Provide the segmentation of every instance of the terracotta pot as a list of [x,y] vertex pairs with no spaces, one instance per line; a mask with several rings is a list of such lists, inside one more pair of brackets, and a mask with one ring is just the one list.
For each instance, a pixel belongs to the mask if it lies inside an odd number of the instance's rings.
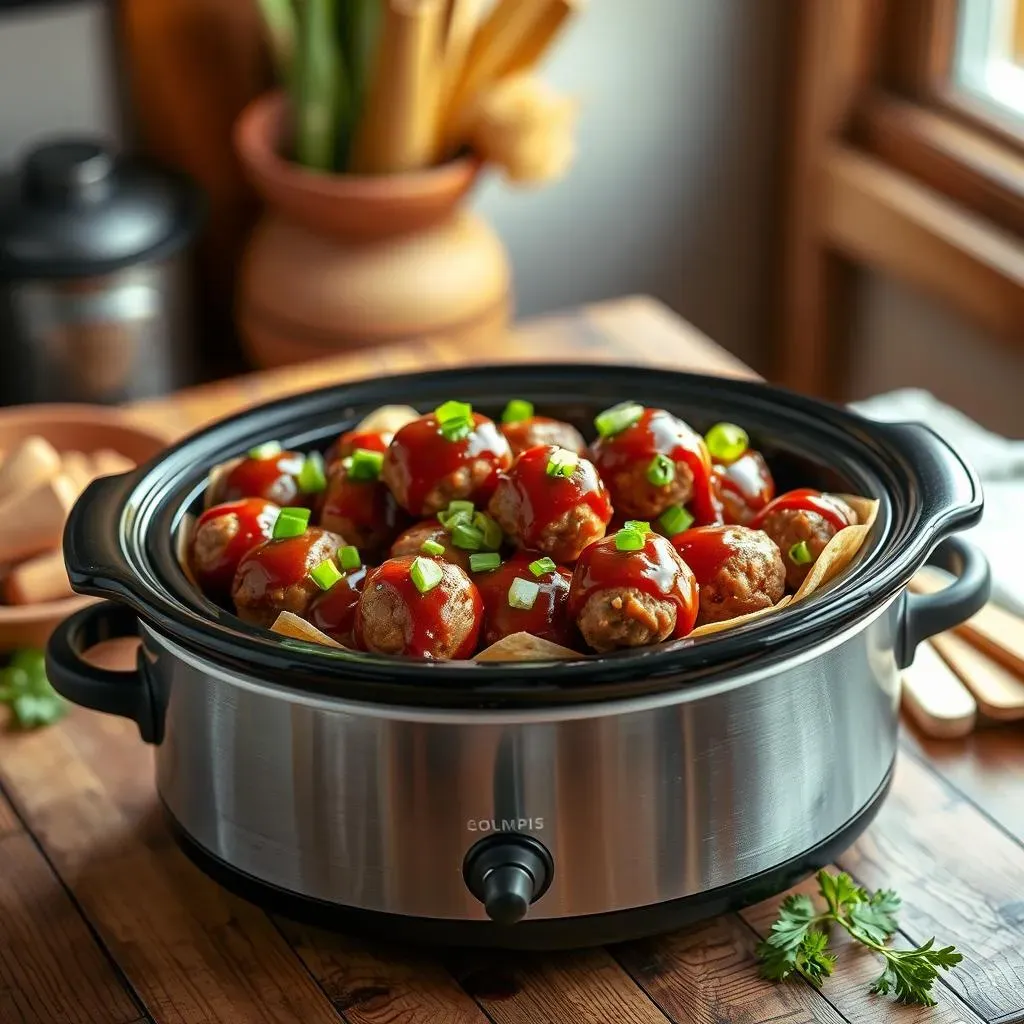
[[437,336],[472,344],[475,338],[505,330],[510,306],[510,272],[506,252],[493,230],[462,205],[480,170],[479,161],[466,157],[420,172],[381,176],[330,175],[307,170],[281,157],[288,135],[286,103],[280,92],[256,99],[241,115],[236,125],[235,143],[246,173],[268,208],[251,236],[243,259],[237,309],[242,340],[253,363],[263,367],[299,362],[354,348]]

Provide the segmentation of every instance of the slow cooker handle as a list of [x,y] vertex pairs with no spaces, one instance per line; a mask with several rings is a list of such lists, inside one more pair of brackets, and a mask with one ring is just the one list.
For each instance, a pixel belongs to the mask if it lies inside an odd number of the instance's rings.
[[929,558],[928,562],[952,573],[957,577],[949,586],[930,594],[907,593],[901,642],[897,652],[898,668],[903,669],[913,662],[916,647],[926,639],[962,623],[976,613],[988,600],[991,590],[991,577],[989,565],[984,555],[977,547],[960,537],[952,536],[940,543]]
[[56,691],[68,700],[87,708],[128,718],[137,723],[143,741],[159,744],[163,731],[163,716],[155,699],[144,657],[140,648],[135,671],[118,671],[96,667],[83,659],[82,653],[104,640],[138,636],[137,618],[129,608],[105,600],[89,606],[60,623],[48,641],[45,654],[47,676]]
[[133,597],[133,572],[121,550],[119,517],[122,507],[137,483],[143,470],[136,470],[129,473],[99,478],[91,482],[73,506],[64,529],[63,552],[69,578],[76,592],[103,597],[119,597],[130,601]]

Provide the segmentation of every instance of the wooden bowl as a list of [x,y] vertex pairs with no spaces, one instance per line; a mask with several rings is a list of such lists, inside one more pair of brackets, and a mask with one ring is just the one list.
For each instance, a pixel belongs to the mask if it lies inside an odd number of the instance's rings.
[[[27,436],[42,436],[60,451],[78,450],[88,453],[110,448],[137,463],[145,462],[170,444],[171,437],[132,422],[128,415],[116,409],[99,406],[65,404],[41,404],[0,409],[0,452],[8,452]],[[58,622],[92,602],[93,598],[77,596],[57,601],[17,606],[0,605],[0,651],[9,651],[24,647],[42,647]]]

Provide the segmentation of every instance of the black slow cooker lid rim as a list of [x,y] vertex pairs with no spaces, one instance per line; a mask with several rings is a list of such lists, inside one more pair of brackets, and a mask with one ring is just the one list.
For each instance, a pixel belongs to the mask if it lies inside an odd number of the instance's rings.
[[[406,704],[412,695],[418,703],[477,707],[615,700],[618,687],[628,687],[629,695],[701,681],[716,673],[738,670],[753,659],[779,660],[822,640],[897,594],[940,538],[968,520],[972,511],[960,509],[905,547],[918,525],[912,507],[890,517],[891,539],[899,548],[882,562],[872,564],[872,573],[842,594],[821,594],[827,603],[812,599],[772,620],[771,640],[765,624],[755,623],[733,633],[638,657],[634,652],[553,665],[410,664],[404,660],[351,655],[338,663],[346,678],[324,673],[325,653],[311,645],[282,646],[276,638],[247,635],[199,617],[149,585],[138,593],[139,576],[119,589],[102,582],[92,592],[121,589],[121,595],[158,632],[165,633],[201,657],[208,656],[225,667],[244,672],[288,673],[289,682],[308,690],[359,699],[358,689],[372,688],[366,699]],[[886,429],[835,405],[823,403],[759,383],[658,370],[603,365],[543,364],[449,370],[340,385],[270,403],[200,431],[139,471],[136,490],[144,490],[148,478],[178,458],[193,464],[204,449],[216,448],[224,459],[227,441],[238,451],[287,427],[291,434],[310,433],[310,420],[326,411],[337,421],[353,406],[393,401],[406,389],[428,389],[441,382],[449,392],[498,380],[504,394],[519,386],[571,382],[575,393],[585,400],[588,383],[603,382],[635,393],[657,384],[722,392],[723,402],[741,397],[748,403],[783,410],[788,418],[799,416],[820,431],[824,424],[862,449],[877,474],[888,468],[878,483],[888,498],[899,491],[899,473],[912,472],[912,467],[888,465],[888,453],[879,436]],[[559,682],[549,688],[522,684],[523,678],[557,669]],[[136,561],[143,537],[129,535],[121,537],[130,561]],[[480,683],[467,686],[467,671]]]

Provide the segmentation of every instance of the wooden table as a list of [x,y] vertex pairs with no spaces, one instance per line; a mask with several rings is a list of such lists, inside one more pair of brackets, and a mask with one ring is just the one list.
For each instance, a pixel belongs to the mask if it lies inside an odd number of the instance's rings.
[[[235,1024],[395,1024],[523,1024],[537,1022],[624,1024],[884,1021],[1009,1022],[1024,1020],[1024,732],[1016,727],[982,730],[965,740],[934,743],[905,734],[892,793],[873,828],[838,863],[867,886],[895,886],[904,897],[901,941],[918,942],[934,934],[959,946],[967,959],[938,989],[940,1005],[931,1012],[904,1008],[867,994],[876,963],[853,950],[843,949],[839,971],[820,995],[805,984],[772,985],[757,976],[753,949],[772,918],[776,900],[663,938],[571,954],[529,955],[420,952],[381,946],[272,918],[209,882],[174,846],[156,810],[151,754],[130,722],[75,708],[59,725],[32,734],[0,734],[0,1021],[97,1024],[231,1022]],[[347,377],[468,361],[562,358],[660,364],[749,376],[740,364],[651,301],[634,298],[527,325],[508,341],[481,353],[414,346],[216,385],[137,408],[136,415],[184,430],[264,398]]]

